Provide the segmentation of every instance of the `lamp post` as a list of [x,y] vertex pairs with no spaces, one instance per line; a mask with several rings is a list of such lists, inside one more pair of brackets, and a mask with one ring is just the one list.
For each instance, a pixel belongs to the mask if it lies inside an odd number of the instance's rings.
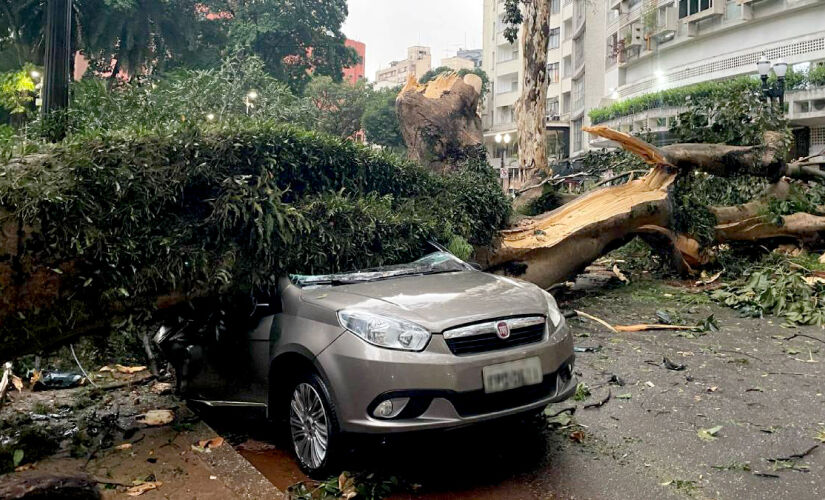
[[[779,103],[780,107],[784,108],[785,78],[787,70],[787,64],[781,59],[772,66],[771,63],[764,54],[757,63],[757,67],[762,83],[762,93],[768,103],[773,99],[777,99]],[[768,85],[768,74],[772,67],[777,77],[777,83]]]
[[[504,188],[504,181],[505,177],[509,182],[509,172],[505,166],[505,157],[507,145],[511,142],[511,137],[509,133],[503,134],[496,134],[494,139],[496,143],[500,145],[504,142],[504,146],[501,150],[501,167],[502,188]],[[506,171],[506,177],[503,175]]]

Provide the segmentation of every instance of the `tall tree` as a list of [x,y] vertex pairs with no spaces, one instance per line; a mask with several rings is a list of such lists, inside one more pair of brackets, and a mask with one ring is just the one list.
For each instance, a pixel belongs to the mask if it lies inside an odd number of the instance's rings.
[[361,119],[370,96],[371,90],[363,79],[353,84],[346,82],[334,82],[330,76],[315,76],[307,87],[305,94],[313,103],[319,112],[315,127],[322,131],[341,138],[350,138],[361,129]]
[[249,49],[264,60],[270,73],[301,94],[313,75],[330,76],[335,81],[341,81],[343,68],[351,66],[359,61],[355,51],[345,46],[346,38],[340,29],[348,13],[346,0],[293,0],[288,2],[280,0],[227,0],[225,7],[232,16],[229,32],[230,41],[237,47]]
[[21,68],[25,64],[30,62],[40,64],[43,59],[43,14],[45,2],[41,0],[0,0],[0,71]]
[[82,46],[86,54],[101,71],[112,71],[113,79],[121,70],[132,76],[149,72],[157,67],[162,67],[172,59],[181,58],[198,46],[201,23],[218,21],[208,19],[202,3],[195,0],[84,0],[80,8],[81,20]]
[[379,90],[372,92],[361,121],[368,142],[398,151],[404,150],[404,143],[400,128],[396,105],[396,98],[400,90],[399,87]]
[[547,56],[549,37],[550,2],[546,0],[505,0],[505,12],[504,21],[508,26],[504,33],[505,38],[513,44],[518,40],[521,26],[521,43],[523,58],[523,72],[522,93],[516,104],[516,116],[518,132],[518,151],[521,167],[526,169],[547,168],[547,161],[545,133],[545,114],[548,84],[547,65]]

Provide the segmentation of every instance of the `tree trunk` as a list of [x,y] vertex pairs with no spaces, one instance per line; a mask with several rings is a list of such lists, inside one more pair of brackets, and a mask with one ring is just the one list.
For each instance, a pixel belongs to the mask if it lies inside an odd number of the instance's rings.
[[[639,234],[671,245],[676,264],[682,269],[689,270],[707,263],[708,259],[698,242],[686,235],[677,234],[673,231],[671,189],[678,176],[695,169],[719,176],[748,175],[777,179],[784,175],[804,179],[818,177],[794,164],[787,165],[782,161],[784,145],[776,133],[767,133],[762,146],[742,147],[711,144],[677,144],[657,148],[637,138],[605,127],[584,128],[589,133],[613,140],[627,150],[639,156],[654,168],[644,177],[622,185],[603,188],[588,193],[554,211],[526,221],[514,228],[504,231],[493,249],[479,249],[475,257],[483,265],[496,272],[518,276],[545,288],[571,277],[594,260]],[[779,224],[764,214],[769,199],[787,197],[788,182],[778,181],[766,194],[765,198],[735,207],[709,207],[717,217],[716,238],[717,242],[748,241],[779,237],[804,238],[825,230],[825,217],[804,213],[784,216]]]
[[461,78],[455,73],[447,73],[439,76],[433,81],[420,85],[411,77],[398,96],[396,102],[402,136],[407,146],[409,158],[441,172],[450,167],[450,160],[458,152],[470,146],[476,146],[482,143],[482,125],[478,110],[482,81],[477,75],[468,74]]
[[522,92],[516,104],[516,115],[518,134],[518,150],[520,167],[527,170],[548,168],[545,133],[545,122],[548,81],[547,70],[547,54],[549,39],[550,2],[545,0],[524,0],[523,5],[522,47],[523,59],[523,71]]

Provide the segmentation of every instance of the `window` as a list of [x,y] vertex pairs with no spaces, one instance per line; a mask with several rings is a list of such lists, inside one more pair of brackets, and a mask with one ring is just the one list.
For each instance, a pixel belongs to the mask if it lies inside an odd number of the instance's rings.
[[713,4],[711,0],[679,0],[679,19],[693,15],[711,8]]
[[582,150],[582,119],[574,120],[572,124],[573,146],[573,150],[574,152]]
[[546,111],[547,116],[554,119],[558,119],[559,111],[559,102],[558,98],[551,98],[547,100]]
[[509,106],[505,106],[497,109],[495,120],[496,124],[507,124],[513,122],[513,108]]
[[548,72],[548,83],[558,83],[560,78],[559,62],[555,62],[557,63],[552,63],[548,64],[547,68]]
[[551,14],[557,14],[560,12],[560,8],[561,0],[551,0],[550,5],[551,10]]
[[554,28],[550,30],[549,35],[548,49],[554,49],[559,47],[560,41],[560,28]]
[[572,20],[568,20],[564,22],[564,40],[568,40],[572,37],[573,29]]
[[571,76],[572,72],[572,60],[570,56],[568,56],[563,59],[563,77],[567,77]]

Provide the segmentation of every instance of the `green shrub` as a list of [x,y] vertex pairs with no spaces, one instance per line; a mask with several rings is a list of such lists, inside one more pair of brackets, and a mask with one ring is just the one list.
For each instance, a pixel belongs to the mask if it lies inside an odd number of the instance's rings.
[[33,307],[0,321],[0,332],[8,348],[33,350],[75,327],[101,319],[100,311],[152,310],[156,296],[174,291],[197,296],[248,294],[250,290],[271,288],[283,272],[322,273],[394,263],[415,257],[431,238],[448,245],[457,236],[475,245],[486,245],[506,221],[510,207],[480,149],[469,151],[456,172],[441,176],[405,160],[346,141],[277,124],[259,123],[203,131],[193,126],[162,135],[137,136],[119,132],[85,136],[63,143],[25,167],[13,162],[0,168],[0,210],[36,229],[22,245],[22,260],[48,266],[61,281],[61,299],[40,310]]

